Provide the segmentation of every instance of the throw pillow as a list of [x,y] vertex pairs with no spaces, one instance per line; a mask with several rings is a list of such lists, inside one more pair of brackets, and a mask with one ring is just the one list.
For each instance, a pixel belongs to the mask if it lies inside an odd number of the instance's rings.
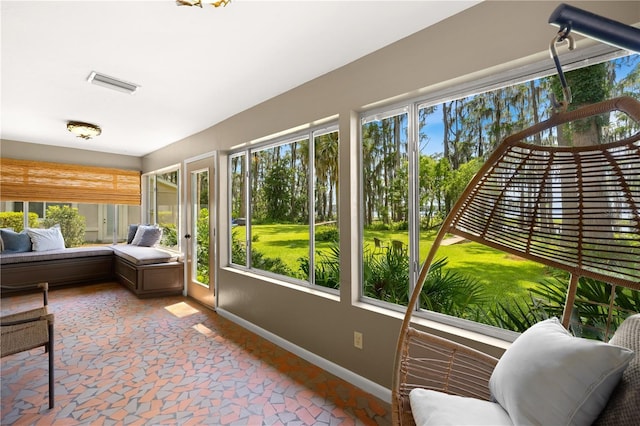
[[[3,238],[2,240],[2,235],[0,232],[0,253],[4,251],[5,250],[4,243]],[[0,228],[3,230],[8,230],[13,231],[13,228]]]
[[622,378],[618,385],[614,390],[605,408],[600,415],[594,425],[599,426],[628,426],[637,425],[640,417],[640,313],[629,317],[624,321],[616,331],[609,343],[615,345],[624,346],[634,351],[636,355],[622,374]]
[[4,248],[3,252],[9,253],[13,253],[28,252],[32,250],[32,243],[30,238],[26,231],[21,231],[20,233],[16,233],[15,231],[7,229],[0,229],[0,235],[3,242]]
[[146,247],[150,247],[154,246],[159,243],[162,236],[162,229],[156,226],[150,226],[142,225],[137,228],[136,234],[131,244]]
[[127,244],[131,244],[136,234],[137,230],[139,226],[138,224],[130,224],[128,230],[127,240]]
[[35,228],[27,228],[27,232],[32,242],[33,251],[45,251],[56,250],[65,248],[65,243],[59,226],[55,226],[47,229]]
[[514,424],[536,424],[551,425],[590,424],[598,417],[634,354],[631,350],[602,342],[575,337],[565,330],[556,317],[536,324],[519,336],[498,362],[489,383],[492,396],[508,413]]

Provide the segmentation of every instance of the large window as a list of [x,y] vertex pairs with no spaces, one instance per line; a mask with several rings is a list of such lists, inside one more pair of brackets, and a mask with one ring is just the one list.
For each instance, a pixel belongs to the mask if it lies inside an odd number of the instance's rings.
[[180,170],[177,166],[155,172],[153,172],[143,175],[143,181],[144,189],[143,193],[144,199],[143,205],[144,211],[143,219],[144,223],[159,225],[163,231],[160,245],[166,248],[175,250],[179,250],[179,240],[178,236],[180,220]]
[[[459,94],[444,101],[419,100],[390,108],[364,113],[361,118],[362,208],[362,294],[365,300],[378,304],[406,306],[411,289],[415,286],[419,267],[424,261],[440,225],[467,184],[499,142],[507,136],[547,118],[552,110],[549,94],[561,97],[558,79],[553,76],[526,80],[518,83],[489,90],[475,90],[473,94]],[[446,238],[436,257],[420,299],[420,307],[427,316],[432,312],[516,331],[526,328],[538,317],[557,312],[555,305],[564,303],[563,292],[555,278],[561,272],[458,238]],[[640,96],[640,56],[632,55],[573,70],[566,74],[574,96],[572,108],[622,95]],[[617,140],[638,131],[638,124],[625,119],[626,115],[611,114],[571,127],[558,134],[550,131],[531,138],[530,144],[576,145]],[[620,309],[639,310],[635,301]],[[542,293],[558,295],[540,303]],[[623,295],[618,300],[635,300]]]
[[2,187],[0,194],[0,227],[21,231],[25,227],[48,227],[59,224],[67,247],[111,243],[126,241],[128,223],[132,221],[138,222],[140,217],[140,175],[138,171],[68,164],[0,158],[0,183]]
[[98,245],[125,242],[127,238],[127,224],[133,221],[138,222],[140,215],[140,207],[123,205],[75,203],[10,201],[0,202],[0,228],[10,228],[19,233],[25,226],[33,228],[45,228],[60,224],[66,246],[71,247],[87,245]]
[[339,288],[337,206],[338,162],[338,129],[334,126],[329,128],[317,129],[290,137],[268,142],[251,149],[232,153],[229,158],[230,206],[231,227],[230,240],[232,264],[271,274],[276,274],[295,281],[330,288]]

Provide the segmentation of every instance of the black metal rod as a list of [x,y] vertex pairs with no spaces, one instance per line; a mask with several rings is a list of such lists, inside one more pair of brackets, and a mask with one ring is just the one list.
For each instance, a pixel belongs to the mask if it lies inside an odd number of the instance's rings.
[[636,52],[640,52],[640,29],[616,21],[563,3],[555,9],[549,18],[549,23],[559,26],[561,28],[568,28],[572,31],[608,44],[632,51]]

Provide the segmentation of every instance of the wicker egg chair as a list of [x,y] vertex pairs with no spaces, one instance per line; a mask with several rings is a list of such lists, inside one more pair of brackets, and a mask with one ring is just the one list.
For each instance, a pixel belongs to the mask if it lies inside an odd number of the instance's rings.
[[427,274],[445,234],[452,234],[514,255],[569,272],[570,278],[562,322],[566,328],[570,319],[579,277],[586,277],[610,283],[612,287],[623,286],[640,291],[640,134],[612,143],[582,147],[539,146],[525,142],[527,138],[562,124],[613,111],[621,111],[640,123],[640,103],[630,97],[621,97],[568,112],[557,113],[547,120],[505,139],[497,148],[469,184],[443,223],[422,267],[417,284],[412,293],[400,332],[395,360],[392,390],[393,424],[414,424],[409,401],[409,392],[415,388],[424,388],[462,396],[489,399],[488,381],[498,359],[470,348],[414,328],[411,323]]

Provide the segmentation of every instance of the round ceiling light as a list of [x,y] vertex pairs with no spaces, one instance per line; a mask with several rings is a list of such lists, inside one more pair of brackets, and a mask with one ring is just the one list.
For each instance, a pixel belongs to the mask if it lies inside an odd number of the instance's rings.
[[97,136],[101,135],[101,129],[99,126],[89,123],[74,121],[69,121],[67,124],[67,129],[78,137],[85,139],[90,139]]

